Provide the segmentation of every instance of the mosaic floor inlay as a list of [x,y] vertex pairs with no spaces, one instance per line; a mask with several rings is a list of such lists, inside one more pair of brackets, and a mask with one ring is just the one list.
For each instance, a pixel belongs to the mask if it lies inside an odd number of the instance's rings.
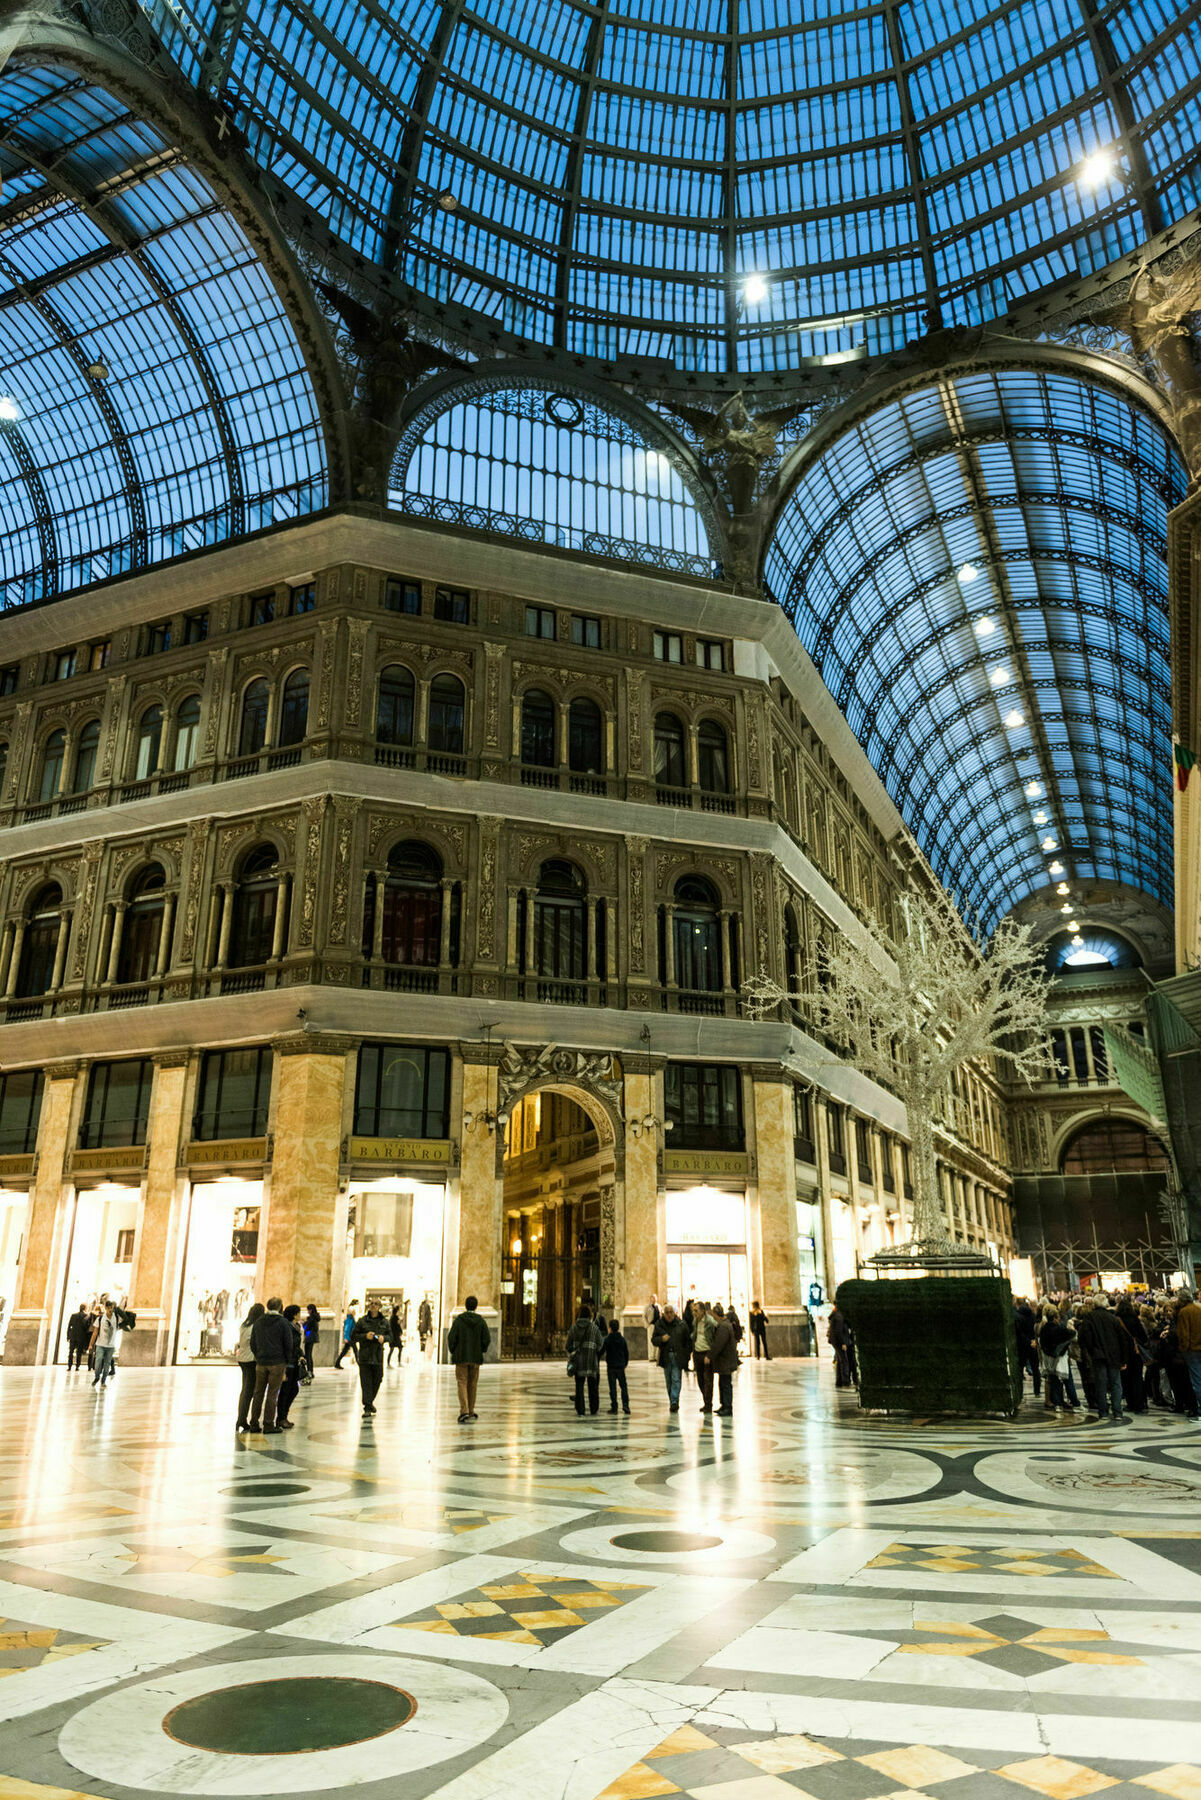
[[1027,1406],[1014,1423],[862,1420],[823,1367],[778,1361],[741,1370],[733,1419],[701,1419],[694,1388],[670,1417],[657,1370],[630,1367],[631,1415],[577,1419],[557,1364],[485,1369],[475,1424],[459,1427],[452,1372],[415,1360],[387,1372],[374,1421],[361,1420],[354,1369],[322,1370],[293,1406],[296,1428],[283,1439],[235,1437],[236,1370],[125,1370],[101,1402],[58,1370],[0,1371],[0,1800],[152,1800],[155,1795],[334,1795],[372,1787],[385,1800],[903,1800],[1201,1800],[1201,1431],[1175,1416],[1139,1419],[1119,1432]]

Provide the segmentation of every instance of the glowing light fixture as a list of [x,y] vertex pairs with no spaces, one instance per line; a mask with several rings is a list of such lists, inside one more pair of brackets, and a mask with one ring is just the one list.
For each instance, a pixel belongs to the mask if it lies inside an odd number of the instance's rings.
[[1057,847],[1057,841],[1054,837],[1048,836],[1042,840],[1042,849],[1047,852],[1053,852]]
[[1074,947],[1078,948],[1083,946],[1083,939],[1078,933],[1072,937],[1071,942]]
[[1049,816],[1044,810],[1040,809],[1033,814],[1034,823],[1041,826],[1048,823]]
[[1058,884],[1056,891],[1061,895],[1067,895],[1071,891],[1068,883],[1062,882]]
[[1106,149],[1093,152],[1080,163],[1078,179],[1081,186],[1091,190],[1095,190],[1109,181],[1117,174],[1118,167],[1116,158],[1112,150]]
[[1026,784],[1024,791],[1027,797],[1034,799],[1043,797],[1044,791],[1040,783],[1036,780],[1032,780]]
[[767,298],[769,287],[767,280],[760,274],[752,273],[746,277],[743,286],[743,298],[748,305],[758,305]]
[[994,620],[990,617],[984,616],[977,620],[974,628],[978,637],[985,638],[993,634],[996,628]]
[[1065,903],[1060,907],[1061,914],[1067,915],[1071,913],[1073,909],[1070,903]]
[[1010,729],[1017,729],[1024,725],[1025,719],[1023,712],[1018,708],[1014,708],[1007,713],[1004,718],[1004,725]]
[[21,412],[17,402],[9,395],[0,395],[0,421],[7,422],[13,422],[21,418]]
[[969,562],[964,562],[957,571],[957,578],[961,583],[966,584],[978,578],[979,570],[975,565]]
[[997,666],[990,673],[990,682],[995,687],[1005,686],[1012,681],[1012,673],[1003,666]]
[[[1073,932],[1079,932],[1080,928],[1079,921],[1073,919],[1069,921],[1069,930]],[[1065,908],[1064,910],[1070,911],[1070,908]]]
[[1053,875],[1062,875],[1064,872],[1064,866],[1061,861],[1056,860],[1049,865],[1049,873]]

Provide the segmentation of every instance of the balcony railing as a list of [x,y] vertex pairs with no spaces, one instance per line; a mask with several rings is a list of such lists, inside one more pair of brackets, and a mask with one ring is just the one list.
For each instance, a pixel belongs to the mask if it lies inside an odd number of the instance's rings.
[[655,791],[655,797],[657,805],[687,808],[692,808],[692,793],[690,789],[657,785]]

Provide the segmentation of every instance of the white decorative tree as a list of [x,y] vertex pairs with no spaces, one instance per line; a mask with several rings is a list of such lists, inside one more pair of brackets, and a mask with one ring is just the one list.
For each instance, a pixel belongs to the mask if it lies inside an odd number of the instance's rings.
[[956,1250],[947,1232],[938,1186],[933,1124],[947,1102],[952,1073],[969,1062],[996,1058],[1029,1083],[1050,1066],[1046,998],[1050,981],[1032,941],[1032,926],[1006,919],[980,944],[943,890],[908,891],[899,901],[905,930],[896,944],[875,924],[865,925],[862,940],[842,931],[821,945],[799,991],[789,991],[763,972],[745,982],[744,999],[751,1016],[764,1017],[786,1004],[803,1010],[815,1029],[841,1047],[860,1070],[892,1089],[906,1106],[912,1158],[913,1233],[903,1250],[917,1265],[927,1255],[953,1259]]

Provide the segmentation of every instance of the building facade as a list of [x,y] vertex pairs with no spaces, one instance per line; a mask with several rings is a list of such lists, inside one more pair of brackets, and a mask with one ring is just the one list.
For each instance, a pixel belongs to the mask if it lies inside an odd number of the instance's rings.
[[[155,1364],[224,1358],[248,1299],[278,1293],[334,1315],[371,1292],[430,1309],[440,1333],[467,1291],[478,1294],[508,1355],[552,1352],[582,1296],[618,1310],[636,1337],[649,1296],[762,1300],[784,1350],[810,1348],[809,1306],[907,1229],[905,1116],[895,1099],[814,1035],[800,1013],[758,1023],[745,1014],[740,987],[757,970],[793,986],[824,934],[894,926],[902,868],[923,869],[899,817],[780,609],[671,578],[348,514],[312,522],[0,619],[0,1183],[0,1279],[7,1362],[65,1360],[64,1320],[82,1299],[115,1292],[138,1314],[125,1359]],[[979,1068],[949,1098],[940,1142],[950,1231],[1006,1260],[1015,1247],[1000,1088]]]

